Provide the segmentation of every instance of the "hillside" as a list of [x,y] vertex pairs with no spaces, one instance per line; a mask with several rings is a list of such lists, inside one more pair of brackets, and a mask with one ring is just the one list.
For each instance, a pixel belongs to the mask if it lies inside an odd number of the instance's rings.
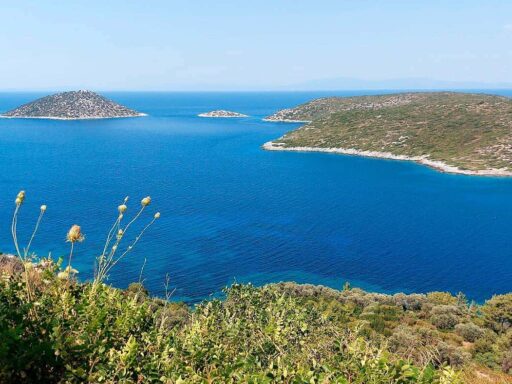
[[18,118],[40,118],[69,120],[76,119],[89,119],[108,118],[131,117],[143,116],[143,114],[116,103],[100,95],[90,91],[81,90],[77,91],[65,92],[47,96],[21,106],[13,110],[4,113],[1,117]]
[[293,108],[280,111],[266,118],[267,121],[306,122],[304,126],[264,145],[265,150],[293,150],[320,151],[416,161],[447,172],[487,175],[512,175],[512,100],[506,97],[478,94],[436,92],[432,93],[408,93],[373,96],[321,98]]
[[[386,295],[366,292],[346,285],[342,291],[320,286],[280,283],[258,288],[251,285],[234,285],[225,291],[224,299],[210,299],[193,308],[150,296],[140,283],[133,284],[125,291],[104,284],[80,283],[68,277],[59,264],[45,258],[40,264],[23,264],[12,256],[0,256],[0,340],[0,379],[1,383],[46,382],[205,383],[351,383],[402,384],[511,383],[512,360],[510,350],[512,295],[496,296],[481,306],[468,302],[462,294],[455,296],[444,293]],[[27,280],[31,288],[27,291]]]

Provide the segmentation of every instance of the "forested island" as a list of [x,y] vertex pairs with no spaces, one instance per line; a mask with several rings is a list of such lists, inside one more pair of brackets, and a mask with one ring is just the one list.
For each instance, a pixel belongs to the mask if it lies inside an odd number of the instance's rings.
[[315,151],[414,161],[446,172],[479,175],[512,176],[512,99],[504,97],[491,95],[450,92],[417,92],[373,96],[333,97],[317,99],[290,109],[285,109],[265,118],[266,121],[305,122],[303,126],[286,134],[282,137],[264,145],[267,150]]
[[87,90],[79,90],[59,93],[41,98],[4,113],[0,116],[6,118],[35,118],[65,120],[96,119],[135,117],[144,116],[146,115],[121,105],[98,94]]

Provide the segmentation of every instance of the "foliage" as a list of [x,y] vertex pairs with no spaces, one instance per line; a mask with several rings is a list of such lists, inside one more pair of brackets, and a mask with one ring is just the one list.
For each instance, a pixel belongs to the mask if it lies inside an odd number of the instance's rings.
[[[234,285],[225,291],[226,299],[206,301],[192,310],[183,305],[156,298],[150,298],[141,286],[133,285],[126,292],[104,284],[76,283],[57,278],[58,265],[52,264],[38,271],[43,282],[33,291],[35,302],[26,303],[24,280],[18,275],[4,275],[0,291],[0,383],[33,382],[79,382],[132,383],[142,382],[195,383],[209,382],[296,383],[368,383],[458,383],[456,372],[447,367],[435,368],[432,364],[416,365],[388,352],[380,342],[366,338],[360,324],[345,324],[342,316],[331,316],[311,302],[304,303],[301,298],[284,292],[279,286],[254,287],[250,285]],[[391,309],[384,307],[381,313],[389,319]],[[343,306],[333,309],[344,311]]]
[[486,302],[482,309],[486,323],[497,332],[503,332],[507,329],[512,325],[512,294],[507,294],[503,295],[497,295],[493,296],[490,300]]
[[456,333],[463,337],[465,341],[471,342],[475,342],[478,339],[483,336],[484,332],[480,327],[473,323],[463,323],[455,325],[455,329]]
[[368,96],[320,98],[291,109],[280,111],[270,118],[280,120],[285,119],[311,122],[273,141],[276,145],[289,147],[339,148],[390,153],[397,156],[419,157],[426,156],[430,159],[468,170],[503,169],[510,171],[512,158],[508,147],[512,141],[512,101],[505,97],[477,94],[446,92],[430,92],[428,93],[408,93]]

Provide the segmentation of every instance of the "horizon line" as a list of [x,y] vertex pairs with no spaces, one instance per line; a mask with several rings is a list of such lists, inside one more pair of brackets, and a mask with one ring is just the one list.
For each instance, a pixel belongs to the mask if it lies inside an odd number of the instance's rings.
[[512,90],[512,85],[505,87],[450,87],[428,88],[363,88],[315,89],[225,89],[200,89],[196,90],[176,89],[161,90],[155,89],[105,89],[83,88],[66,88],[44,89],[0,89],[0,93],[34,93],[55,92],[59,93],[64,92],[78,91],[80,89],[85,89],[94,92],[98,92],[153,93],[278,93],[301,92],[340,92],[367,91],[371,92],[386,91],[417,92],[452,91],[475,91]]

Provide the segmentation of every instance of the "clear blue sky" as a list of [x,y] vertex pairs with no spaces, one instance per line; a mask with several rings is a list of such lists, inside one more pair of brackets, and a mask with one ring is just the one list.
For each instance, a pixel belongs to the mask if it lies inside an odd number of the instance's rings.
[[512,1],[480,0],[476,1],[438,0],[371,1],[361,0],[260,0],[254,1],[192,0],[188,1],[158,0],[89,1],[18,0],[1,2],[0,7],[0,90],[53,90],[83,88],[98,90],[181,90],[276,89],[290,87],[312,80],[330,78],[355,78],[373,80],[418,77],[457,81],[476,81],[496,83],[512,83]]

